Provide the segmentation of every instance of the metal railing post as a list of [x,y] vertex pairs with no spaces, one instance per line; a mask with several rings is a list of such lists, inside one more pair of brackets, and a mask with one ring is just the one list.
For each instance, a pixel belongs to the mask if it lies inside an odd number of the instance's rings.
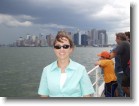
[[95,89],[96,93],[95,91],[95,94],[92,95],[95,97],[100,97],[104,89],[104,81],[99,87],[99,81],[102,76],[101,74],[99,77],[99,69],[98,71],[99,66],[98,65],[96,66],[91,70],[87,73],[89,74],[95,71],[95,81],[92,85]]
[[96,69],[96,95],[98,98],[99,92],[98,79],[99,79],[98,76],[98,69]]

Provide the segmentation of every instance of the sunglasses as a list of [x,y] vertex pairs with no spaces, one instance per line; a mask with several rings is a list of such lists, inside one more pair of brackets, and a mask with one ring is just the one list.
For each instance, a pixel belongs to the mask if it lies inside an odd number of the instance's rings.
[[59,45],[55,45],[54,48],[57,49],[61,49],[62,46],[64,48],[62,49],[67,49],[71,46],[69,45],[65,45],[61,46]]

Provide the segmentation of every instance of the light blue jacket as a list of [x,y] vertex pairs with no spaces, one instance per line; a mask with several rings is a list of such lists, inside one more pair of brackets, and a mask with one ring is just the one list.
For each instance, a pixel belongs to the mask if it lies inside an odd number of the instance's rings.
[[67,74],[67,78],[64,84],[62,89],[60,89],[60,77],[61,73],[60,69],[57,65],[57,61],[54,62],[44,68],[41,79],[40,84],[38,91],[39,96],[40,95],[44,95],[52,97],[81,97],[85,95],[92,94],[94,93],[94,90],[92,84],[86,71],[85,67],[76,62],[75,62],[70,59],[70,62],[65,71]]

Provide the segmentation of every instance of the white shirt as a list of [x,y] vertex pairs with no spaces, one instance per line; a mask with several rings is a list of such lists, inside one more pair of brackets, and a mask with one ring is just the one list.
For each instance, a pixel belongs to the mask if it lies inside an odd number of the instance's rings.
[[60,80],[60,88],[61,90],[65,82],[67,77],[67,73],[61,73]]

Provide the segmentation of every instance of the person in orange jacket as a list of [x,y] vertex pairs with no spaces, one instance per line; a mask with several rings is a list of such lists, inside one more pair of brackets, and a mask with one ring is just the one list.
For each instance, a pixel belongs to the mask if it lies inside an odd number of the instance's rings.
[[115,95],[115,91],[117,87],[118,83],[117,85],[117,78],[115,74],[114,68],[114,64],[113,60],[110,59],[110,53],[106,51],[104,51],[99,54],[97,55],[100,57],[98,61],[97,61],[95,65],[99,65],[103,70],[104,72],[104,76],[105,86],[104,93],[106,97],[114,97]]

